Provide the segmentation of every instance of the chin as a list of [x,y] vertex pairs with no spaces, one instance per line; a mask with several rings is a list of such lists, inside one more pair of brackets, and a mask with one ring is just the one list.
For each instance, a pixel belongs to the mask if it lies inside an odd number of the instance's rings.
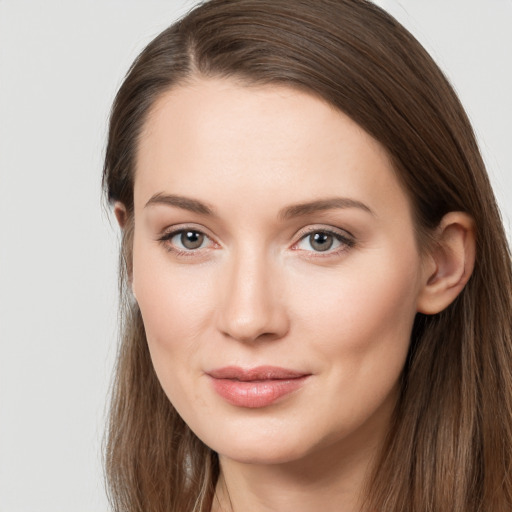
[[205,444],[218,453],[220,457],[224,457],[241,463],[250,464],[272,465],[288,463],[302,459],[312,452],[319,443],[312,440],[305,439],[303,435],[290,429],[281,428],[276,432],[266,432],[255,430],[241,429],[237,432],[226,430],[222,438],[205,436],[202,439]]
[[262,441],[259,446],[230,446],[223,450],[217,452],[221,458],[224,457],[230,459],[239,463],[255,465],[278,465],[293,462],[302,459],[307,455],[307,451],[297,447],[275,446],[271,443],[266,444],[266,441]]

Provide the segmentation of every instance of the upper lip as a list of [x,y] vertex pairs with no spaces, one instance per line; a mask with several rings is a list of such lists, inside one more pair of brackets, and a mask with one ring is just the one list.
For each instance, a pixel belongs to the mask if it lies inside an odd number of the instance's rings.
[[294,379],[310,375],[310,373],[273,366],[260,366],[252,368],[243,368],[235,366],[228,366],[208,371],[207,374],[216,379],[227,379],[243,381],[277,380]]

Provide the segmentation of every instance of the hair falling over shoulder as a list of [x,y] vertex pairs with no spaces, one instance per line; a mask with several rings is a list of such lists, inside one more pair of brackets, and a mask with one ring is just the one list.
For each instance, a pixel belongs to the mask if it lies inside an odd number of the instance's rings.
[[130,292],[131,250],[133,239],[133,190],[137,141],[152,105],[162,93],[197,76],[235,77],[248,84],[283,84],[315,94],[346,114],[383,145],[392,158],[396,172],[413,205],[420,244],[428,244],[429,234],[448,211],[463,211],[471,215],[476,225],[477,251],[474,273],[458,298],[443,312],[430,316],[417,313],[407,363],[402,375],[400,396],[388,438],[366,486],[367,495],[363,510],[394,512],[504,512],[512,510],[512,280],[511,257],[496,202],[468,118],[448,81],[420,44],[389,15],[367,0],[213,0],[204,2],[153,40],[133,63],[117,95],[111,114],[103,180],[107,200],[122,202],[129,215],[124,229],[120,263],[121,333],[105,451],[107,480],[114,512],[210,512],[219,470],[218,457],[192,433],[164,394],[153,370],[140,312]]

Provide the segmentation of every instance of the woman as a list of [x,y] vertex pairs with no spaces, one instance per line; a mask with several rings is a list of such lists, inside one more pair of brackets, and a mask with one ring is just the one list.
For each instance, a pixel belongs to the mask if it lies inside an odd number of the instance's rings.
[[469,122],[453,90],[429,56],[405,29],[373,4],[360,0],[213,0],[198,7],[161,34],[137,58],[119,92],[112,111],[103,185],[123,232],[121,278],[123,330],[108,433],[107,470],[114,510],[130,511],[360,510],[365,511],[506,511],[512,506],[511,259],[495,201]]

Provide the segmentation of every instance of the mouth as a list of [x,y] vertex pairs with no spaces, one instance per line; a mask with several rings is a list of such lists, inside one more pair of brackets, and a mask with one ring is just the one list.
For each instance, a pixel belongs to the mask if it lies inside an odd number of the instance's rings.
[[207,371],[214,390],[231,405],[248,408],[259,408],[268,406],[300,389],[312,374],[273,366],[262,366],[248,369],[232,366]]

